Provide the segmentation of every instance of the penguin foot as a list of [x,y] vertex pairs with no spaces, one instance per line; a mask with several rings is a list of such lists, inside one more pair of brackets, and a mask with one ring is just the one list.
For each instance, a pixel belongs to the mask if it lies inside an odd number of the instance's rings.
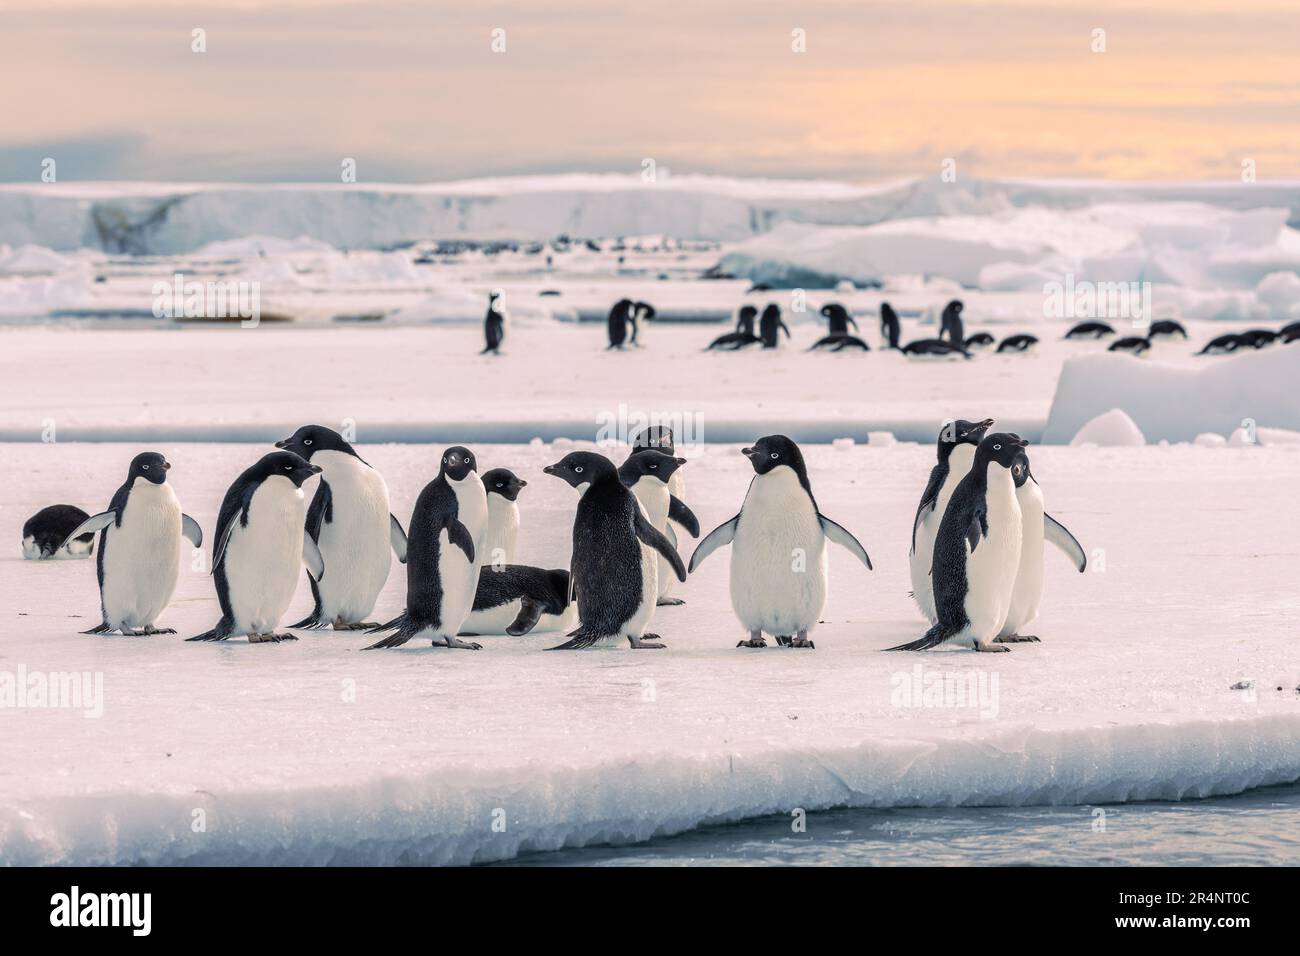
[[378,622],[347,622],[335,621],[332,628],[337,631],[363,631],[380,626]]
[[278,643],[290,641],[298,641],[297,637],[291,634],[282,634],[268,633],[266,634],[248,634],[248,641],[250,644],[259,643]]
[[792,637],[785,635],[776,635],[775,639],[778,645],[784,647],[788,647],[792,646]]
[[[662,649],[666,647],[664,643],[654,640],[659,635],[651,634],[646,634],[639,638],[628,635],[630,646],[634,649]],[[649,638],[652,640],[645,640]]]
[[756,636],[752,636],[747,640],[742,640],[735,646],[738,648],[744,647],[757,648],[768,647],[765,640],[759,632]]
[[801,631],[798,635],[791,640],[789,646],[796,648],[816,649],[813,641],[808,638],[806,631]]
[[657,601],[657,606],[680,606],[686,603],[683,599],[670,597],[660,597]]
[[1041,642],[1038,636],[1013,634],[1013,635],[995,637],[994,643],[1004,644],[1005,643],[1037,643]]
[[155,628],[151,625],[146,625],[141,632],[144,635],[171,634],[177,634],[176,630],[172,628]]
[[978,652],[1008,652],[1011,649],[1002,644],[986,643],[977,643],[974,646],[974,650]]
[[453,637],[449,636],[445,638],[443,643],[449,648],[456,649],[463,649],[478,650],[482,649],[482,645],[477,642],[465,642]]

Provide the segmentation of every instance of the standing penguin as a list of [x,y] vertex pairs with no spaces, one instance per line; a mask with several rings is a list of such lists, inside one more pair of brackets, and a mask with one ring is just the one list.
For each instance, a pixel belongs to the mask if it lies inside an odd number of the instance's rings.
[[504,337],[508,316],[504,307],[504,294],[502,289],[493,289],[490,293],[488,307],[484,322],[485,347],[480,354],[499,354],[499,349]]
[[400,522],[391,514],[389,494],[383,477],[357,454],[353,446],[334,430],[320,425],[303,425],[291,437],[277,442],[275,447],[290,451],[322,469],[321,478],[306,515],[305,531],[316,544],[330,573],[328,580],[309,579],[315,604],[312,613],[291,628],[323,628],[331,625],[336,630],[364,630],[376,625],[367,620],[387,579],[391,568],[390,550],[404,563],[408,544]]
[[1023,532],[1021,515],[1011,470],[1027,442],[1012,433],[986,434],[976,451],[970,472],[958,483],[941,522],[935,542],[932,571],[937,619],[922,638],[889,650],[924,650],[948,642],[982,651],[1008,651],[997,636],[1007,618],[1020,560]]
[[935,609],[931,574],[934,540],[951,496],[958,483],[969,471],[976,449],[994,420],[986,419],[980,422],[958,420],[946,423],[940,431],[937,443],[937,463],[932,469],[918,506],[914,520],[910,558],[912,594],[922,613],[933,624],[937,619]]
[[1020,561],[1007,615],[998,637],[999,642],[1038,642],[1037,636],[1019,634],[1020,630],[1036,618],[1041,600],[1043,585],[1043,562],[1044,540],[1051,541],[1070,558],[1080,573],[1086,571],[1087,561],[1083,548],[1068,530],[1044,511],[1043,494],[1031,472],[1028,456],[1022,451],[1017,457],[1011,470],[1022,518],[1022,543]]
[[325,569],[319,548],[305,529],[306,508],[301,484],[323,470],[290,451],[279,451],[268,454],[243,472],[227,490],[218,517],[212,572],[222,615],[215,628],[187,639],[191,641],[223,641],[233,636],[247,635],[249,643],[278,642],[297,639],[294,635],[274,633],[296,590],[299,572],[304,562],[315,581],[322,580]]
[[425,486],[418,498],[409,525],[407,561],[407,608],[399,617],[369,631],[373,633],[396,629],[396,633],[365,649],[399,647],[415,637],[428,636],[434,645],[478,650],[481,644],[459,641],[456,636],[472,608],[479,583],[488,518],[485,488],[477,473],[473,452],[462,446],[454,446],[443,452],[439,475]]
[[951,344],[959,348],[965,348],[964,325],[961,314],[964,309],[964,305],[961,300],[952,300],[944,308],[941,318],[940,339],[945,339]]
[[[668,489],[674,499],[670,503],[669,518],[687,531],[693,537],[698,537],[699,533],[698,521],[685,505],[686,495],[686,486],[684,474],[680,467],[671,473],[668,483]],[[676,457],[674,432],[667,425],[653,425],[642,430],[633,438],[631,454],[648,449],[658,450],[669,456]]]
[[520,520],[517,499],[521,489],[528,484],[507,468],[495,468],[483,473],[482,480],[486,494],[488,518],[486,534],[483,545],[483,564],[497,567],[514,563]]
[[656,314],[655,308],[647,303],[639,301],[633,303],[629,315],[629,321],[631,328],[631,334],[629,342],[633,347],[639,347],[638,338],[641,322],[653,319]]
[[617,348],[621,350],[627,338],[628,326],[634,305],[631,299],[624,298],[616,302],[609,312],[607,319],[608,350]]
[[736,646],[765,647],[763,632],[772,633],[781,645],[814,648],[808,636],[823,610],[827,594],[826,538],[843,545],[871,571],[871,562],[864,548],[850,532],[820,513],[812,493],[803,456],[797,444],[783,435],[762,437],[752,448],[742,448],[755,472],[740,512],[706,536],[689,561],[692,573],[717,547],[733,542],[730,572],[730,591],[734,612],[751,636]]
[[574,521],[569,593],[576,594],[580,623],[568,636],[572,639],[551,649],[583,649],[609,638],[625,636],[633,649],[665,647],[655,636],[644,632],[655,611],[658,590],[656,553],[668,560],[679,580],[687,578],[681,558],[667,539],[652,525],[631,491],[624,486],[612,461],[594,452],[573,452],[543,470],[568,482],[581,493]]
[[782,319],[779,307],[773,303],[769,303],[764,309],[760,317],[760,337],[763,349],[775,349],[778,345],[778,331],[784,329],[787,339],[791,337],[790,331]]
[[809,351],[815,350],[823,346],[833,346],[833,351],[839,351],[847,347],[855,347],[869,352],[869,346],[858,337],[849,333],[848,329],[851,324],[856,332],[858,328],[856,321],[844,307],[836,302],[821,306],[820,314],[828,320],[828,334],[820,339],[810,347]]
[[[676,548],[676,538],[669,523],[670,513],[675,510],[679,519],[685,520],[694,530],[693,536],[698,536],[698,521],[688,507],[669,492],[671,478],[687,460],[652,449],[634,452],[619,469],[620,481],[633,492],[650,522]],[[658,572],[657,605],[674,606],[683,604],[684,600],[669,597],[672,567],[667,559],[659,558]]]
[[169,604],[177,583],[179,568],[179,540],[183,536],[199,548],[203,537],[197,522],[183,512],[166,478],[170,465],[160,453],[146,452],[133,457],[126,480],[113,495],[106,511],[88,518],[72,530],[61,543],[58,552],[70,549],[77,538],[99,530],[100,534],[96,556],[102,615],[101,624],[81,633],[100,634],[116,630],[130,636],[175,633],[174,629],[156,629],[152,624]]

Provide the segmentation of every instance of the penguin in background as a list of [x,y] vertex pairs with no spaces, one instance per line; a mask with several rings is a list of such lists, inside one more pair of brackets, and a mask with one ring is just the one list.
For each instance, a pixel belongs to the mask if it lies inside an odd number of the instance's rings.
[[608,343],[607,350],[622,349],[627,338],[629,325],[634,304],[632,300],[625,298],[617,301],[611,309],[607,318],[607,329]]
[[1038,642],[1039,638],[1033,635],[1023,635],[1019,632],[1037,617],[1043,591],[1043,564],[1044,542],[1049,540],[1066,554],[1081,574],[1087,567],[1086,554],[1077,540],[1063,525],[1044,511],[1044,501],[1041,488],[1032,474],[1028,455],[1022,451],[1016,458],[1011,471],[1022,519],[1022,542],[1020,560],[1006,618],[996,639],[1003,643]]
[[967,351],[971,351],[990,347],[995,344],[995,339],[989,332],[977,332],[967,337],[965,341],[964,346]]
[[973,357],[961,343],[955,344],[942,338],[931,338],[916,340],[900,347],[901,324],[895,311],[888,302],[882,302],[880,310],[882,335],[885,340],[887,349],[896,350],[911,357],[925,357],[950,358],[959,355],[967,359]]
[[964,309],[964,302],[954,299],[947,304],[942,312],[939,338],[960,349],[965,347],[964,324],[961,315]]
[[761,314],[759,323],[762,348],[766,350],[777,348],[779,343],[779,331],[784,330],[787,339],[791,338],[791,332],[782,319],[780,309],[775,303],[769,303]]
[[1115,333],[1115,329],[1107,323],[1100,321],[1085,321],[1075,325],[1065,334],[1064,339],[1069,340],[1089,339],[1096,340]]
[[630,344],[634,347],[639,347],[638,336],[641,322],[652,320],[656,314],[655,309],[649,304],[641,301],[637,301],[632,304],[628,319],[631,329]]
[[580,497],[574,520],[569,596],[576,598],[580,623],[565,642],[550,650],[585,649],[610,638],[625,637],[633,649],[665,647],[657,635],[645,633],[658,600],[657,555],[667,559],[679,581],[687,577],[681,558],[665,536],[654,528],[633,493],[624,485],[612,461],[594,452],[573,452],[542,470],[563,480],[579,491]]
[[[697,519],[686,505],[686,484],[684,471],[679,467],[672,471],[668,484],[668,489],[672,497],[669,507],[669,519],[685,530],[694,538],[699,536],[699,527]],[[671,457],[676,457],[675,437],[671,427],[660,424],[642,429],[632,440],[630,457],[637,452],[649,449],[658,450]],[[670,539],[675,537],[670,534]]]
[[306,509],[302,484],[323,470],[290,451],[276,451],[265,456],[238,477],[225,494],[218,517],[212,572],[222,616],[214,628],[193,637],[188,641],[224,641],[233,636],[247,635],[249,644],[298,640],[293,634],[274,632],[293,598],[303,563],[318,583],[324,577],[325,565],[315,541],[305,530]]
[[76,537],[70,537],[71,533],[90,516],[83,510],[73,505],[59,504],[44,507],[25,522],[22,531],[23,558],[27,560],[78,559],[89,557],[94,551],[94,532],[85,532]]
[[1165,319],[1153,321],[1148,329],[1148,338],[1154,340],[1159,337],[1180,337],[1185,340],[1188,338],[1185,327],[1177,321]]
[[202,531],[195,520],[182,512],[177,498],[166,480],[171,464],[158,452],[143,452],[133,457],[126,480],[114,493],[106,510],[86,519],[69,531],[54,553],[70,551],[74,543],[86,535],[99,531],[96,564],[102,615],[101,624],[81,633],[103,634],[115,631],[131,636],[175,633],[175,629],[155,629],[154,622],[170,603],[178,579],[181,537],[188,539],[196,549],[202,545]]
[[520,491],[528,484],[507,468],[495,468],[483,473],[482,480],[487,497],[487,531],[484,542],[484,565],[498,567],[514,563],[520,522],[517,500]]
[[504,292],[500,289],[494,289],[490,291],[488,306],[484,321],[484,328],[485,346],[480,354],[500,354],[499,350],[504,337],[508,316],[504,306]]
[[856,332],[858,328],[856,321],[843,306],[837,303],[829,303],[821,307],[820,314],[828,320],[828,334],[817,341],[808,350],[816,350],[823,346],[833,346],[832,351],[839,351],[847,347],[855,347],[869,352],[869,346],[861,339],[849,333],[848,329],[851,324]]
[[484,485],[477,473],[475,456],[468,448],[453,445],[442,454],[439,475],[425,486],[418,498],[409,524],[406,610],[396,618],[367,632],[397,631],[392,636],[380,640],[364,649],[396,648],[416,637],[429,637],[433,646],[478,650],[481,644],[461,641],[457,637],[475,602],[484,557],[483,546],[487,531],[488,509]]
[[[678,542],[669,522],[670,513],[675,512],[678,519],[687,522],[689,528],[693,528],[693,537],[698,537],[698,521],[688,507],[669,491],[672,476],[686,463],[686,459],[672,456],[654,449],[635,451],[619,469],[620,481],[633,492],[651,524],[668,539],[675,549]],[[659,558],[657,600],[658,606],[677,606],[685,603],[682,599],[669,597],[673,570],[667,559]]]
[[755,306],[746,304],[739,309],[735,328],[733,332],[716,337],[705,350],[719,350],[736,351],[747,346],[761,343],[762,339],[754,333],[754,325],[759,312]]
[[1197,355],[1210,355],[1229,354],[1249,345],[1241,336],[1235,333],[1226,333],[1211,340]]
[[945,423],[940,430],[936,445],[937,462],[932,469],[915,514],[909,555],[912,595],[924,617],[932,624],[937,621],[931,572],[935,539],[950,499],[957,485],[969,471],[978,446],[993,423],[992,418],[977,422],[956,420]]
[[1003,339],[999,344],[996,351],[1000,354],[1012,352],[1023,353],[1028,351],[1040,341],[1036,336],[1029,334],[1014,334]]
[[562,569],[545,569],[523,565],[506,564],[499,567],[490,565],[485,566],[479,580],[472,610],[466,618],[460,636],[502,635],[521,636],[536,631],[542,632],[571,629],[577,622],[576,606],[569,599],[569,571]]
[[1139,358],[1151,349],[1152,345],[1148,338],[1139,336],[1129,336],[1118,339],[1109,346],[1107,352],[1123,352]]
[[313,612],[290,628],[318,629],[332,626],[335,631],[368,630],[378,622],[368,621],[391,569],[390,550],[401,563],[406,561],[407,539],[401,524],[392,513],[388,489],[381,474],[360,457],[352,445],[339,432],[322,425],[304,425],[290,437],[276,442],[275,447],[288,451],[321,468],[321,478],[306,514],[305,529],[320,551],[325,565],[332,573],[320,582],[308,575],[314,602]]
[[935,542],[932,571],[937,620],[921,638],[888,650],[925,650],[949,643],[982,651],[1008,651],[1004,641],[997,637],[1007,619],[1020,560],[1023,540],[1022,516],[1011,471],[1027,442],[1011,432],[986,434],[977,449],[969,473],[958,483],[941,521]]
[[827,591],[826,539],[846,547],[869,571],[873,568],[867,552],[852,534],[820,512],[812,492],[801,450],[789,437],[774,435],[759,439],[753,447],[742,449],[755,471],[739,513],[706,535],[691,558],[689,568],[692,574],[714,550],[731,543],[730,590],[733,609],[750,636],[736,647],[766,647],[763,632],[772,634],[783,647],[815,648],[808,636],[824,608]]
[[884,347],[892,349],[898,349],[901,336],[901,324],[896,312],[888,301],[881,302],[879,314],[881,337]]

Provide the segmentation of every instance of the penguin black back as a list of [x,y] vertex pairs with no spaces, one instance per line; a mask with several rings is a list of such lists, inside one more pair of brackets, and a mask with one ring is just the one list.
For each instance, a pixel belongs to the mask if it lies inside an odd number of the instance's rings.
[[[41,509],[24,523],[22,533],[26,557],[45,558],[52,557],[71,533],[90,516],[76,505],[56,504]],[[75,541],[93,550],[94,531],[79,536]],[[27,544],[30,539],[30,549]]]
[[763,349],[772,349],[777,347],[779,330],[784,330],[788,339],[790,335],[790,331],[783,321],[779,307],[773,303],[769,303],[764,309],[760,318],[760,335]]
[[880,314],[881,334],[890,349],[898,349],[901,335],[901,327],[899,319],[895,311],[888,302],[882,302],[880,308]]
[[632,300],[625,298],[615,303],[608,314],[607,321],[608,349],[621,348],[627,338],[628,326],[634,304]]
[[497,354],[504,337],[504,315],[501,310],[502,289],[495,289],[490,292],[488,306],[484,321],[484,328],[485,346],[481,354]]

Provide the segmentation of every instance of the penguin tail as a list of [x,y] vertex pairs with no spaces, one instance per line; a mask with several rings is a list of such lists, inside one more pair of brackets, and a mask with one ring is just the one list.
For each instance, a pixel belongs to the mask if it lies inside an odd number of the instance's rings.
[[404,613],[386,623],[369,629],[364,633],[371,634],[378,633],[396,628],[397,632],[366,647],[362,650],[395,648],[403,645],[409,641],[419,629],[410,620],[408,614]]
[[319,610],[315,610],[301,621],[297,623],[287,626],[291,629],[319,629],[326,626],[327,622],[321,618]]
[[941,623],[933,626],[920,638],[914,641],[886,649],[888,651],[918,651],[931,649],[938,646],[957,632]]
[[545,649],[548,650],[577,650],[590,648],[608,635],[600,633],[584,624],[580,624],[578,628],[568,633],[569,640],[561,644]]
[[233,628],[231,624],[223,618],[213,629],[186,639],[188,642],[210,642],[223,641],[232,636]]
[[113,630],[113,627],[105,621],[87,630],[80,632],[82,634],[102,634]]

